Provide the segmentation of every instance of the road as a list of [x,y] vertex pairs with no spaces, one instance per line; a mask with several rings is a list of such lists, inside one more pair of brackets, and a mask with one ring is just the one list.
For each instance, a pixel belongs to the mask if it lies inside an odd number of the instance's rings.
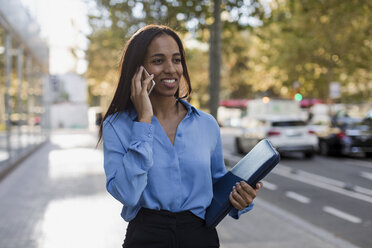
[[[282,157],[281,161],[277,167],[264,179],[264,187],[259,193],[258,197],[297,216],[302,219],[360,247],[372,247],[372,241],[371,237],[372,231],[372,159],[356,158],[344,158],[316,156],[312,159],[305,159],[299,154],[293,154],[286,157]],[[231,167],[243,156],[236,154],[234,146],[234,129],[221,129],[225,160]]]
[[[121,204],[110,196],[105,189],[105,177],[102,166],[103,160],[102,150],[95,148],[97,133],[69,130],[62,130],[52,133],[51,142],[47,142],[20,164],[9,174],[0,181],[0,248],[37,247],[37,248],[82,247],[120,247],[125,234],[127,223],[120,218]],[[294,248],[338,248],[372,247],[369,237],[371,233],[371,221],[367,212],[371,207],[368,185],[371,161],[340,159],[339,160],[317,157],[312,160],[304,160],[293,157],[283,159],[279,166],[265,179],[264,187],[260,192],[253,211],[242,216],[239,221],[226,217],[217,228],[222,248],[239,248],[248,247],[279,248],[283,247]],[[234,154],[232,143],[232,134],[222,129],[225,155],[230,161],[238,160],[242,157]],[[326,174],[338,166],[343,173],[336,173],[332,181]],[[355,192],[344,189],[342,178],[346,178],[347,172],[351,175],[346,188],[354,188]],[[359,171],[352,168],[356,161],[359,165]]]

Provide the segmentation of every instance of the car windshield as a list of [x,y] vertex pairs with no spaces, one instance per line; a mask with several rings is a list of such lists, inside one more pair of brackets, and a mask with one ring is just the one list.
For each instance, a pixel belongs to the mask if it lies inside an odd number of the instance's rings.
[[364,120],[362,121],[353,123],[345,127],[351,129],[368,130],[372,130],[372,120]]
[[272,122],[272,126],[275,127],[285,127],[300,126],[304,126],[307,124],[303,121],[274,121],[276,122]]

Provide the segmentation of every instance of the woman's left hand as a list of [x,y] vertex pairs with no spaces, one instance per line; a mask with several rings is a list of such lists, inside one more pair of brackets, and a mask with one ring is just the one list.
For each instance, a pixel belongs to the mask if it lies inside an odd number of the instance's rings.
[[262,182],[257,183],[255,189],[250,186],[250,185],[243,181],[239,182],[241,183],[236,183],[236,184],[233,188],[232,192],[230,193],[229,198],[231,203],[236,209],[241,210],[242,210],[249,206],[253,201],[256,196],[259,189],[262,188]]

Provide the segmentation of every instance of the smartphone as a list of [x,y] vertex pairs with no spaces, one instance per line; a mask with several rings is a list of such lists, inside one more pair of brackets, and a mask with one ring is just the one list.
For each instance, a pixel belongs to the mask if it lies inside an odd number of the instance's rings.
[[[152,79],[148,89],[147,88],[148,92],[148,94],[149,96],[152,91],[155,85],[155,81]],[[150,75],[144,67],[143,66],[143,70],[146,76],[147,77],[151,76]]]

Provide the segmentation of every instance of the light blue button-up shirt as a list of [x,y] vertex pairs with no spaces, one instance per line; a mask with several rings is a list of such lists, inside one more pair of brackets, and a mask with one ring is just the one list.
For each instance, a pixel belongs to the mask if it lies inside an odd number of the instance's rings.
[[[219,126],[213,116],[196,109],[184,100],[179,100],[187,109],[187,113],[183,120],[179,123],[173,145],[156,117],[154,115],[150,124],[137,121],[137,114],[135,110],[123,112],[116,117],[110,116],[104,121],[103,128],[104,165],[107,180],[106,186],[109,193],[123,204],[122,216],[126,222],[133,219],[141,207],[159,210],[167,210],[173,212],[189,210],[194,214],[204,219],[206,209],[210,205],[213,194],[213,182],[224,175],[226,171],[223,158]],[[229,214],[236,219],[243,213],[251,209],[252,205],[240,212],[234,208]]]

